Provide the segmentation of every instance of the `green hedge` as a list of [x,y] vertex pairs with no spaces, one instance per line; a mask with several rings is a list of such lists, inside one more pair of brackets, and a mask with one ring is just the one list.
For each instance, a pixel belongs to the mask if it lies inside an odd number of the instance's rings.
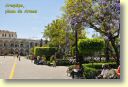
[[35,47],[34,50],[34,55],[37,56],[42,56],[40,57],[44,56],[48,59],[47,60],[49,60],[49,58],[57,52],[57,48],[55,47]]
[[88,63],[90,64],[83,64],[84,70],[84,77],[87,79],[95,79],[95,77],[99,75],[101,73],[102,65],[103,64],[109,64],[110,66],[111,67],[116,69],[118,67],[116,63],[94,63],[92,66],[92,63]]
[[105,45],[105,43],[103,39],[96,38],[92,39],[86,38],[88,39],[81,39],[78,41],[78,45],[79,53],[82,55],[91,55],[95,52],[102,51],[104,49]]
[[70,60],[57,60],[56,63],[57,66],[67,66],[71,65],[69,61]]
[[118,67],[116,63],[114,62],[111,62],[107,63],[93,63],[93,66],[92,63],[86,64],[82,64],[86,67],[88,67],[98,69],[102,69],[102,64],[110,65],[112,68],[117,68]]
[[87,71],[83,73],[85,78],[88,79],[95,79],[95,78],[99,73],[99,71],[94,68],[87,67],[83,69],[85,70],[83,71]]

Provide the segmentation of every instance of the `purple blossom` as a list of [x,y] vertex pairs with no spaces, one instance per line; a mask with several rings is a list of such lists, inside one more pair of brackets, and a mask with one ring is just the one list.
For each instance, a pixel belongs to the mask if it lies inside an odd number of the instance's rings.
[[82,11],[81,14],[82,17],[84,17],[85,13],[85,11]]
[[116,7],[117,11],[120,11],[120,3],[116,3]]
[[82,5],[85,6],[88,4],[86,2],[82,2]]
[[77,18],[75,17],[71,19],[70,24],[74,26],[77,24]]
[[[110,29],[105,30],[108,32],[107,30],[112,29],[118,29],[119,25],[119,23],[115,23],[111,20],[115,20],[117,22],[119,20],[120,12],[120,0],[111,0],[113,1],[109,0],[97,0],[95,3],[97,4],[93,7],[98,6],[100,7],[96,9],[90,8],[88,6],[89,4],[85,2],[87,1],[82,1],[82,4],[81,2],[83,8],[87,8],[85,9],[84,9],[80,12],[76,14],[74,14],[74,15],[71,19],[70,24],[75,27],[79,22],[82,22],[83,26],[87,26],[88,22],[92,21],[96,23],[96,25],[102,26],[101,22],[102,23],[103,21],[108,22],[109,22],[106,26]],[[80,8],[79,7],[79,5],[80,3],[75,3],[75,8],[73,5],[73,8],[70,8],[77,11],[76,9]]]
[[100,0],[99,3],[101,5],[107,5],[108,3],[108,1],[104,0]]
[[116,3],[120,3],[120,0],[116,0]]
[[105,5],[109,4],[105,1],[102,1],[103,6],[104,5]]

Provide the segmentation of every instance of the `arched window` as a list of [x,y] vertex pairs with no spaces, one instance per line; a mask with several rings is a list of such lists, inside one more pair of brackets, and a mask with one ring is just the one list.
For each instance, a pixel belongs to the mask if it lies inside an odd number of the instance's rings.
[[11,37],[10,33],[9,36],[10,37]]
[[22,44],[21,42],[20,47],[23,47],[23,43]]
[[15,44],[11,43],[11,47],[14,47],[14,45]]
[[4,47],[6,47],[6,43],[4,43]]
[[15,43],[15,47],[18,47],[17,43],[16,45]]
[[4,37],[4,34],[2,34],[2,37]]

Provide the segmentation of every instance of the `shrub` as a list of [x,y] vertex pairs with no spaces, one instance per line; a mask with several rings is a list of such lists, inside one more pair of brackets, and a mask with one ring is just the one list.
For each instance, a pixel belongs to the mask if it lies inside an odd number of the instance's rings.
[[75,46],[71,47],[71,55],[74,56],[75,54],[75,47],[73,47]]
[[103,50],[105,46],[105,43],[103,39],[95,38],[93,39],[81,39],[78,41],[78,45],[79,51],[80,54],[85,56],[86,55],[87,56],[94,55],[95,52],[98,52]]
[[70,65],[70,64],[69,60],[60,60],[62,59],[56,61],[56,65],[61,66],[66,66]]
[[55,47],[35,47],[34,50],[34,55],[37,56],[42,56],[40,57],[45,56],[48,61],[49,59],[49,58],[57,52],[57,48]]
[[116,68],[118,67],[116,63],[115,62],[113,63],[114,62],[111,62],[107,63],[93,63],[93,66],[92,63],[86,64],[83,65],[86,67],[88,67],[98,69],[102,69],[102,64],[106,64],[111,66],[109,67]]
[[95,79],[95,78],[98,74],[98,70],[97,70],[94,68],[87,67],[85,68],[84,66],[84,71],[87,71],[85,72],[84,73],[84,77],[87,79]]
[[95,79],[96,75],[97,76],[101,73],[102,65],[103,64],[109,64],[111,66],[109,67],[116,68],[118,67],[116,63],[112,63],[110,62],[108,63],[94,63],[92,66],[92,63],[87,64],[83,64],[84,70],[84,77],[87,79]]
[[34,52],[34,47],[30,49],[30,53],[33,54]]

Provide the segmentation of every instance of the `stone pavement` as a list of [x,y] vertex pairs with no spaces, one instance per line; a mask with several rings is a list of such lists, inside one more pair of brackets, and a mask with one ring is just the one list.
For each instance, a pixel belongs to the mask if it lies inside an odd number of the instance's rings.
[[0,79],[71,79],[71,77],[68,77],[66,73],[67,67],[63,66],[52,67],[44,65],[36,65],[32,63],[34,62],[30,62],[32,61],[26,59],[25,57],[21,57],[21,61],[19,61],[16,57],[12,56],[6,56],[4,59],[4,56],[0,56]]

